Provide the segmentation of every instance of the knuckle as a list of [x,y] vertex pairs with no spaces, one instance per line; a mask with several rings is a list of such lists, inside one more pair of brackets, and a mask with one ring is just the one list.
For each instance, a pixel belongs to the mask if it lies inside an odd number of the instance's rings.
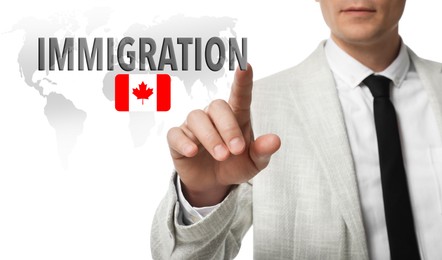
[[171,138],[174,134],[175,131],[176,133],[176,128],[178,127],[173,127],[169,129],[167,133],[167,139],[171,139]]
[[173,127],[169,129],[167,133],[167,139],[169,143],[174,142],[178,133],[179,133],[180,129],[181,128],[175,127]]
[[209,111],[214,109],[218,109],[223,107],[227,104],[225,100],[219,99],[215,99],[217,100],[214,100],[210,103],[208,108],[209,110]]
[[210,132],[206,133],[205,138],[204,136],[206,143],[213,145],[215,145],[219,143],[219,137],[217,133],[213,131],[208,131]]
[[187,118],[187,122],[190,123],[196,120],[203,114],[206,114],[201,109],[197,109],[192,111],[188,114]]
[[234,122],[228,122],[223,125],[223,129],[222,130],[224,133],[225,134],[229,136],[232,136],[237,134],[238,131],[239,133],[239,129],[236,123]]

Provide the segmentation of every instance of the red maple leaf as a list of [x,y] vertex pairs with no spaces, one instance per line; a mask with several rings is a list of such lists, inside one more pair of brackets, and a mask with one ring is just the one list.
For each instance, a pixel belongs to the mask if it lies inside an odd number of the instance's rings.
[[137,98],[138,99],[142,99],[142,103],[144,106],[144,99],[148,99],[153,93],[153,89],[151,88],[147,88],[147,86],[143,81],[139,86],[138,88],[133,88],[133,93]]

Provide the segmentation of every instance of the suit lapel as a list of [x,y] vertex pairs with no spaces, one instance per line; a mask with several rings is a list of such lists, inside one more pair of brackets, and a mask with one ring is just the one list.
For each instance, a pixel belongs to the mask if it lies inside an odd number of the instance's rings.
[[420,58],[412,51],[408,49],[411,59],[415,67],[421,81],[428,94],[430,102],[431,107],[435,116],[441,137],[442,137],[442,68],[441,64],[424,60]]
[[363,223],[357,183],[353,161],[340,103],[335,85],[335,82],[326,60],[322,43],[315,52],[305,61],[298,66],[304,66],[300,71],[306,72],[302,79],[296,79],[296,87],[291,88],[291,95],[292,100],[296,100],[295,105],[301,115],[303,124],[319,162],[324,170],[326,178],[336,199],[339,209],[352,237],[357,244],[365,259],[369,258],[368,257],[365,233]]

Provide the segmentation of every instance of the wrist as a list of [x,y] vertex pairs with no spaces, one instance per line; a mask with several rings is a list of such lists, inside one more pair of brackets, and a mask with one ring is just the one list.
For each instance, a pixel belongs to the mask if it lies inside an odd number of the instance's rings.
[[230,191],[233,185],[226,185],[228,186],[220,185],[207,189],[199,189],[197,190],[189,188],[187,185],[180,180],[181,184],[182,191],[184,196],[191,206],[196,207],[205,207],[212,206],[218,204],[223,201]]

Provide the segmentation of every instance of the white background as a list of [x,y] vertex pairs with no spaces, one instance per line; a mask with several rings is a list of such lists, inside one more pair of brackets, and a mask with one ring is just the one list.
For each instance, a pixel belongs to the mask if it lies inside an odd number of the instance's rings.
[[[150,259],[150,226],[155,209],[166,190],[172,168],[165,137],[167,130],[172,126],[180,124],[189,110],[202,107],[214,98],[227,98],[229,87],[227,83],[220,87],[218,93],[208,96],[203,86],[193,88],[191,102],[180,85],[172,89],[174,103],[170,112],[156,116],[157,122],[162,122],[162,126],[155,127],[142,147],[134,148],[128,130],[128,116],[113,110],[113,102],[88,98],[84,93],[95,93],[101,96],[101,85],[80,86],[82,73],[54,75],[55,78],[71,79],[79,86],[69,85],[63,90],[78,107],[88,113],[83,132],[69,158],[69,167],[65,170],[60,163],[54,130],[49,124],[43,112],[45,101],[36,91],[25,84],[19,73],[17,57],[23,42],[23,31],[10,32],[13,25],[25,17],[46,18],[58,13],[83,12],[95,7],[111,7],[115,18],[109,22],[115,31],[123,31],[129,25],[137,22],[146,23],[180,14],[192,17],[211,16],[217,17],[226,16],[237,19],[236,30],[238,37],[248,37],[249,62],[253,65],[256,80],[298,63],[316,48],[320,40],[328,38],[328,30],[323,21],[318,4],[312,0],[284,1],[160,1],[81,1],[68,2],[54,1],[9,1],[7,6],[3,3],[0,13],[1,92],[0,101],[0,259]],[[442,62],[442,21],[440,0],[408,1],[400,29],[404,41],[420,56]],[[252,259],[252,237],[248,232],[238,259]],[[105,72],[90,72],[102,77]],[[227,82],[231,81],[233,72],[229,72]]]

